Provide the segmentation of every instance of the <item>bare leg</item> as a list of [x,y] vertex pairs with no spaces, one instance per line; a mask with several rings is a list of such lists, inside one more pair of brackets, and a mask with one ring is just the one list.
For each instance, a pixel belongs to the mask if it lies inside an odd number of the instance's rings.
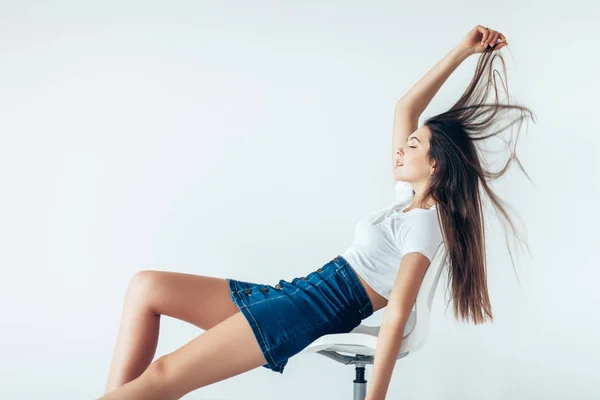
[[155,400],[164,400],[177,399],[194,390],[237,375],[264,365],[266,361],[250,326],[240,311],[194,339],[176,351],[161,357],[151,364],[141,376],[134,380],[115,389],[97,400],[131,400],[136,399]]
[[239,311],[231,297],[226,279],[174,272],[145,270],[137,273],[132,279],[126,292],[118,336],[104,393],[108,393],[120,386],[137,378],[148,368],[155,355],[159,334],[161,314],[189,322],[206,331]]
[[152,362],[156,351],[160,326],[160,315],[155,314],[148,306],[140,292],[139,284],[134,284],[129,287],[125,298],[117,340],[113,353],[109,374],[105,389],[106,393],[140,376]]

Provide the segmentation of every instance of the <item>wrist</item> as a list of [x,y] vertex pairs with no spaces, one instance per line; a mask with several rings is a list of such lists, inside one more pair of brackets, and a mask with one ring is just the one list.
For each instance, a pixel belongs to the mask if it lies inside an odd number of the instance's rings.
[[461,46],[456,46],[456,47],[452,49],[451,53],[457,58],[461,60],[461,61],[466,59],[474,53],[469,49]]

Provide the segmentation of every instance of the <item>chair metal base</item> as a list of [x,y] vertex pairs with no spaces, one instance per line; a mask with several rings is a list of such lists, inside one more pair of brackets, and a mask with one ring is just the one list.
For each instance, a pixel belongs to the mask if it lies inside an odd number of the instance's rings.
[[[316,352],[318,353],[346,365],[350,365],[352,364],[356,365],[355,370],[355,379],[353,382],[354,386],[353,393],[353,400],[363,400],[366,398],[367,388],[367,382],[365,378],[365,369],[367,364],[373,364],[374,356],[367,356],[356,354],[358,355],[350,356],[341,354],[335,351],[322,350]],[[409,354],[409,352],[399,353],[398,359],[402,358]]]

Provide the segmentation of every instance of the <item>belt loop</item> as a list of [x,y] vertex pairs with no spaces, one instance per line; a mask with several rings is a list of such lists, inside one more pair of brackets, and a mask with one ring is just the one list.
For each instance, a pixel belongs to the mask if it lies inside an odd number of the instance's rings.
[[338,262],[341,261],[341,256],[339,255],[337,256],[333,259],[333,263],[337,266],[339,267],[339,266]]
[[336,272],[339,271],[346,266],[346,263],[342,257],[338,255],[335,259],[336,260],[336,264],[337,268],[336,267]]

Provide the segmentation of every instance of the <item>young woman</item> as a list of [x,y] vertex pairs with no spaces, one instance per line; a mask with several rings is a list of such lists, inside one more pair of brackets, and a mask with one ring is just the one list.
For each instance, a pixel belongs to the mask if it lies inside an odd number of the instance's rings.
[[[516,110],[520,114],[508,124],[519,122],[532,113],[524,107],[497,102],[486,103],[486,98],[495,82],[491,68],[492,60],[501,55],[496,51],[508,45],[501,32],[478,25],[397,102],[394,115],[392,163],[396,197],[393,204],[359,221],[354,242],[345,252],[305,276],[271,285],[171,272],[141,271],[134,276],[127,290],[120,328],[103,399],[177,399],[196,389],[262,366],[282,374],[288,359],[325,334],[349,332],[377,310],[386,307],[377,347],[367,400],[384,399],[400,347],[404,328],[425,273],[438,246],[444,245],[455,315],[478,324],[493,318],[487,289],[482,205],[479,191],[481,186],[510,222],[498,199],[488,187],[486,179],[502,175],[515,155],[511,157],[499,174],[485,171],[475,143],[500,132],[484,133],[502,114]],[[426,120],[423,126],[418,127],[418,118],[447,78],[466,58],[481,52],[474,78],[458,102],[447,111]],[[152,362],[156,348],[161,314],[192,323],[206,331],[183,347]]]

